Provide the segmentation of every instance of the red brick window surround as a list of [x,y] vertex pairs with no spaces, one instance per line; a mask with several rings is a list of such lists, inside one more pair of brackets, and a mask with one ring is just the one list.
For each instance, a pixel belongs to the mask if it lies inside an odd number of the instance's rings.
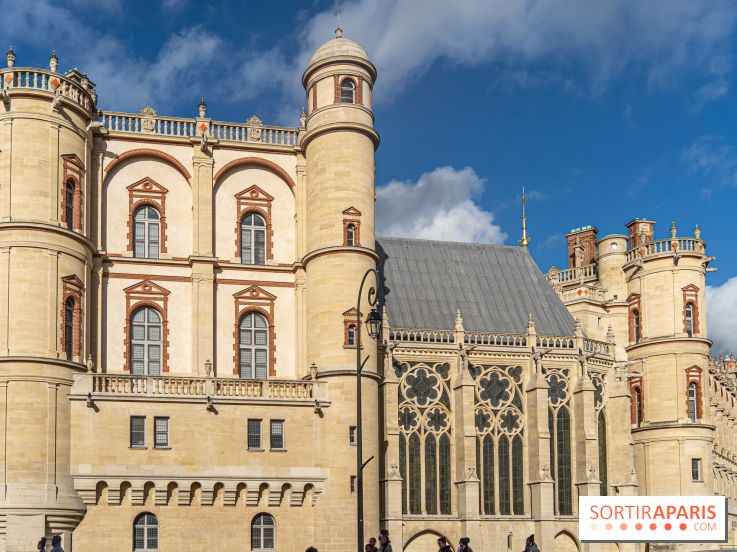
[[644,417],[644,404],[643,383],[641,377],[633,377],[629,379],[631,399],[631,424],[638,427],[642,425]]
[[[692,366],[686,369],[686,389],[685,393],[686,403],[686,414],[694,423],[703,417],[702,396],[702,386],[701,382],[702,370],[699,366]],[[695,413],[695,419],[691,415]]]
[[643,327],[643,320],[640,296],[639,294],[631,294],[627,299],[629,306],[628,318],[629,334],[629,341],[632,343],[636,343],[642,340],[644,336]]
[[159,218],[159,250],[162,254],[167,253],[167,233],[166,210],[165,202],[168,191],[166,188],[156,182],[152,179],[147,177],[128,186],[127,189],[129,193],[129,210],[127,234],[128,252],[133,253],[135,246],[135,214],[140,207],[147,205],[152,207],[158,212]]
[[144,280],[125,289],[126,303],[126,318],[124,330],[124,361],[123,372],[131,372],[131,333],[132,317],[137,310],[143,307],[149,307],[153,309],[159,314],[161,321],[161,373],[169,373],[169,339],[168,300],[170,291],[149,280]]
[[357,345],[359,324],[357,326],[357,318],[358,312],[355,307],[348,310],[343,313],[344,339],[344,348],[355,348]]
[[276,375],[275,367],[276,357],[275,326],[274,321],[276,296],[266,291],[256,284],[234,294],[234,320],[233,343],[234,350],[233,361],[233,375],[240,375],[239,359],[240,341],[240,326],[242,318],[251,313],[257,313],[263,316],[267,321],[268,339],[268,373],[271,378]]
[[698,296],[699,292],[699,288],[692,284],[682,288],[683,296],[683,333],[690,336],[700,334]]
[[63,169],[63,176],[61,190],[61,221],[69,230],[82,232],[82,213],[83,195],[82,184],[84,181],[84,165],[80,159],[74,154],[62,155]]
[[272,212],[272,205],[274,198],[256,185],[255,184],[235,195],[237,208],[235,236],[235,243],[236,249],[235,256],[240,262],[241,258],[242,237],[241,224],[247,214],[258,214],[265,222],[265,256],[266,260],[273,260],[273,235]]
[[84,283],[75,275],[70,275],[62,278],[62,298],[60,318],[61,322],[61,350],[66,356],[67,360],[81,362],[82,350],[82,322],[83,314],[82,305],[84,294]]
[[[344,76],[334,75],[334,103],[351,103],[359,105],[363,105],[363,81],[362,77]],[[342,101],[342,88],[343,84],[347,79],[353,83],[353,101],[350,102],[346,101]]]
[[350,207],[343,211],[343,246],[360,247],[361,245],[360,236],[361,212],[353,207]]

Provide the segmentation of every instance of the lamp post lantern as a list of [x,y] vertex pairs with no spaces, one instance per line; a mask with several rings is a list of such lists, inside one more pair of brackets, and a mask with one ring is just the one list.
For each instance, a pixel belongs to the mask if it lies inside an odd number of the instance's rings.
[[[360,308],[364,285],[369,275],[374,274],[378,285],[379,278],[377,270],[372,268],[367,270],[362,279],[359,290],[356,306],[356,395],[357,417],[356,433],[357,443],[357,472],[356,476],[357,490],[357,552],[363,552],[364,529],[363,510],[363,478],[362,473],[365,466],[371,458],[364,463],[362,447],[362,389],[361,374],[363,366],[369,357],[361,361],[361,315]],[[367,300],[371,309],[365,321],[369,336],[374,340],[378,337],[382,320],[375,307],[378,297],[375,287],[369,287],[367,294]]]

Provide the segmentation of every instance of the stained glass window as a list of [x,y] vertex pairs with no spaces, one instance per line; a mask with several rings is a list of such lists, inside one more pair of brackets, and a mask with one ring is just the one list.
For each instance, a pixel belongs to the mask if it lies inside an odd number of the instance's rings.
[[437,456],[435,436],[432,434],[427,434],[425,441],[425,508],[427,514],[437,514]]
[[516,435],[512,441],[512,477],[513,499],[513,514],[520,515],[524,514],[524,495],[523,472],[523,445],[521,435]]
[[608,493],[607,472],[607,454],[606,431],[604,412],[600,410],[598,417],[598,443],[599,465],[599,477],[601,482],[600,487],[600,495],[605,497]]
[[486,435],[483,440],[483,472],[482,476],[483,494],[483,499],[484,505],[483,512],[487,515],[493,515],[495,512],[495,499],[494,476],[494,444],[490,435]]
[[420,440],[418,434],[414,433],[409,438],[409,506],[409,513],[414,514],[421,514],[421,467]]
[[406,439],[404,435],[400,433],[399,442],[399,453],[400,475],[402,479],[402,513],[407,515],[407,471],[406,464],[407,460],[406,447]]
[[501,515],[510,515],[510,476],[509,453],[509,442],[507,436],[500,436],[498,444],[499,468],[499,510]]
[[560,515],[572,515],[571,463],[570,452],[570,417],[567,408],[561,408],[557,414],[556,443],[557,447],[557,476],[558,498],[558,509]]
[[441,435],[439,441],[440,501],[440,513],[446,515],[451,514],[451,450],[450,439],[447,433]]
[[[550,473],[554,483],[554,496],[557,496],[557,475],[555,449],[555,437],[556,439],[554,414],[552,408],[548,408],[548,421],[550,438],[549,443],[550,469]],[[554,500],[554,509],[556,514],[558,511],[557,504],[557,500]]]

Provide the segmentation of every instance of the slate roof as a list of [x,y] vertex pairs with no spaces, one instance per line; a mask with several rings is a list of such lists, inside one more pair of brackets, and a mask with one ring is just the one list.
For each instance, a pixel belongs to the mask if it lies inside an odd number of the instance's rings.
[[538,335],[573,335],[575,321],[560,299],[547,282],[527,250],[519,247],[420,240],[403,238],[377,238],[376,249],[381,258],[379,266],[384,286],[382,302],[386,304],[390,325],[396,328],[453,330],[456,310],[460,309],[465,330],[506,333],[525,333],[529,313],[532,313]]

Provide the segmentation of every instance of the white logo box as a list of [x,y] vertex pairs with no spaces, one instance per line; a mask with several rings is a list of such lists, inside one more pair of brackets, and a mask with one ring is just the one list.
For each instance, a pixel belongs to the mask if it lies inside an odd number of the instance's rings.
[[727,498],[722,496],[581,496],[579,500],[579,537],[581,542],[673,542],[726,543],[728,537]]

